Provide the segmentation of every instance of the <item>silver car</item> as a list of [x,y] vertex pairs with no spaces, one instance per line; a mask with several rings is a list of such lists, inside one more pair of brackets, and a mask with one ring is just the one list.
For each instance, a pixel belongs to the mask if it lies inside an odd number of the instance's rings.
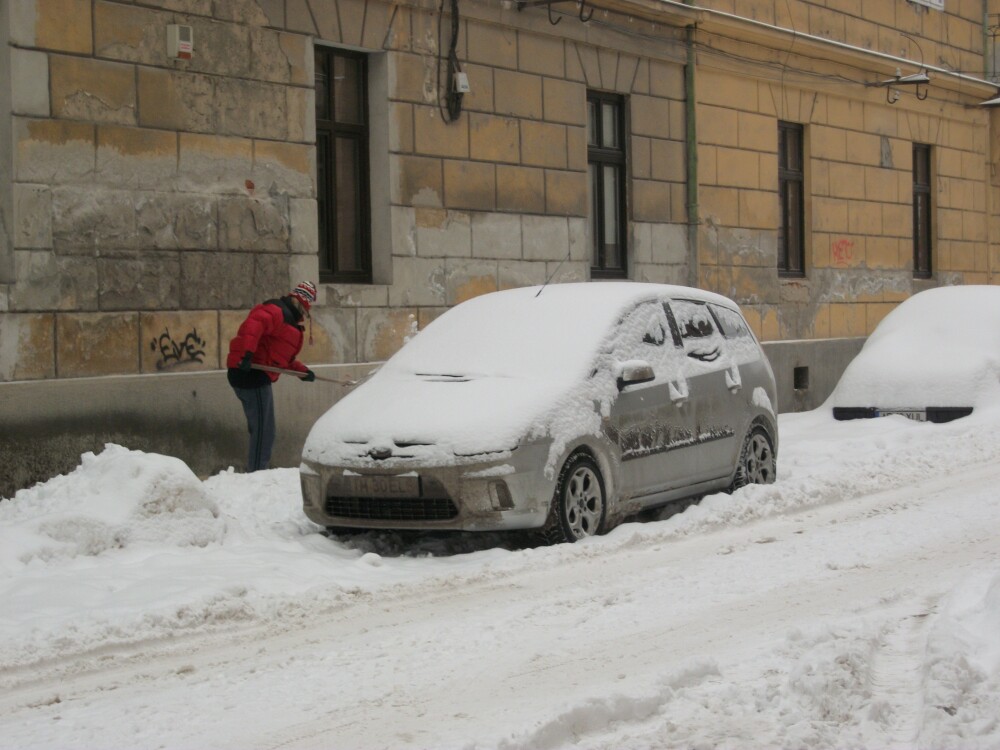
[[722,296],[691,288],[626,282],[606,282],[513,289],[481,296],[452,308],[421,331],[371,377],[317,420],[304,446],[301,476],[305,515],[327,528],[495,530],[533,529],[547,542],[570,542],[607,531],[623,519],[649,509],[710,492],[774,481],[778,443],[775,379],[767,359],[736,304]]

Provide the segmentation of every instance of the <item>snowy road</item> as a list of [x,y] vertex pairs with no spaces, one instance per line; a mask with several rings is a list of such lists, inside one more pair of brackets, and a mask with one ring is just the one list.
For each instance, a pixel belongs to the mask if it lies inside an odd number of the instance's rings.
[[[0,745],[7,747],[453,748],[884,747],[1000,747],[1000,469],[1000,419],[994,416],[939,426],[916,425],[897,418],[845,425],[812,415],[784,418],[779,484],[717,497],[668,520],[622,526],[606,537],[575,545],[523,550],[481,549],[482,542],[424,542],[409,546],[379,537],[328,541],[297,519],[294,503],[275,508],[274,493],[294,487],[294,472],[274,472],[253,487],[240,475],[221,475],[205,483],[225,525],[209,543],[179,546],[175,538],[9,568],[0,600],[15,607],[54,596],[45,615],[0,618],[0,633],[8,644],[0,670]],[[74,585],[95,591],[69,595]]]

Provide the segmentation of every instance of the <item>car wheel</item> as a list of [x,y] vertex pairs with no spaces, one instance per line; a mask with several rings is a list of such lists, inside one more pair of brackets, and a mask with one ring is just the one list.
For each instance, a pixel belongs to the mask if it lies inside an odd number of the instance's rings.
[[597,535],[603,531],[607,504],[603,477],[595,461],[586,453],[577,453],[570,457],[560,472],[546,525],[542,531],[543,539],[549,543],[574,542],[587,537]]
[[776,468],[776,462],[772,444],[767,432],[761,426],[755,426],[748,434],[743,445],[733,482],[730,491],[752,484],[766,484],[775,482]]

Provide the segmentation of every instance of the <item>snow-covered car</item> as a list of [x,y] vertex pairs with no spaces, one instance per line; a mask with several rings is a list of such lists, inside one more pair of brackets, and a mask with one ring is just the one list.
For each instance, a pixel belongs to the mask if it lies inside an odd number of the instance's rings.
[[942,423],[969,415],[980,404],[997,401],[1000,390],[1000,286],[955,286],[925,290],[905,300],[878,324],[855,359],[847,367],[828,401],[835,418],[841,420],[897,415],[920,421]]
[[547,541],[573,541],[608,530],[623,518],[671,502],[737,486],[774,481],[778,443],[775,382],[770,364],[736,304],[725,297],[692,288],[624,282],[555,285],[508,290],[477,297],[450,309],[420,332],[370,378],[319,418],[306,440],[300,474],[306,516],[329,528],[494,530],[535,529]]

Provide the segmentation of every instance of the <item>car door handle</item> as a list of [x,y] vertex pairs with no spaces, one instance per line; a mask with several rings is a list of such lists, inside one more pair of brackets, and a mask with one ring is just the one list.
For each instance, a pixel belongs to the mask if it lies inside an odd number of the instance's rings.
[[676,404],[682,404],[687,401],[689,394],[689,389],[687,383],[684,381],[678,381],[677,383],[671,382],[669,384],[669,390],[671,401]]
[[726,385],[730,392],[735,393],[742,389],[742,382],[738,372],[736,370],[735,377],[732,371],[726,371],[725,378]]

